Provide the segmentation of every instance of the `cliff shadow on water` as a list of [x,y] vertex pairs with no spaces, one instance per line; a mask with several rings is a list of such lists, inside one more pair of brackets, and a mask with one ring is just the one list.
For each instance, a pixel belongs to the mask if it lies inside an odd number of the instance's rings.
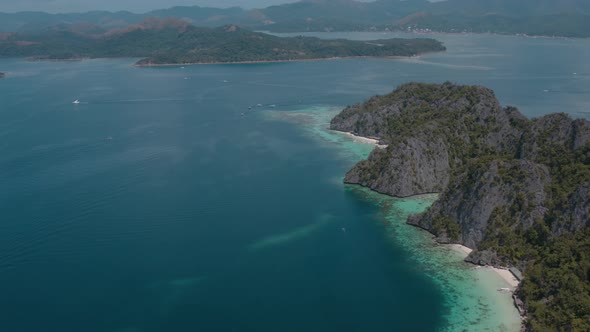
[[439,199],[423,213],[410,216],[407,222],[432,232],[440,243],[459,243],[475,250],[465,260],[477,264],[519,268],[524,271],[524,279],[516,293],[523,301],[528,313],[527,330],[590,330],[590,187],[590,122],[583,119],[574,120],[564,113],[546,115],[536,119],[527,119],[515,107],[502,107],[491,90],[480,86],[460,86],[448,82],[443,84],[408,83],[387,95],[373,97],[363,103],[347,107],[331,121],[330,128],[367,137],[378,137],[387,148],[374,150],[366,160],[360,162],[346,174],[344,182],[366,187],[377,192],[397,197],[408,197],[428,193],[440,193]]

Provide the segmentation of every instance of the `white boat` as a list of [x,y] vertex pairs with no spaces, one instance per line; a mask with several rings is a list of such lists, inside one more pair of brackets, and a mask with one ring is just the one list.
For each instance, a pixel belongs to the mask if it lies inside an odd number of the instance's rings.
[[78,100],[76,100],[71,103],[75,104],[80,104],[80,101]]

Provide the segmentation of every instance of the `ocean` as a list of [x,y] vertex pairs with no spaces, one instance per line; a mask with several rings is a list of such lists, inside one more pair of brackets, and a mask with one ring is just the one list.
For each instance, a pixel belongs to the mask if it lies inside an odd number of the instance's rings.
[[[493,272],[463,263],[459,253],[433,242],[428,233],[404,224],[406,216],[426,209],[436,196],[394,199],[341,183],[346,171],[369,153],[372,147],[326,129],[330,118],[343,108],[410,81],[445,82],[485,85],[493,89],[503,105],[517,106],[529,118],[557,111],[588,119],[590,112],[590,41],[486,35],[432,35],[445,42],[449,51],[408,59],[353,59],[283,63],[144,68],[131,66],[137,59],[103,59],[74,62],[28,62],[23,59],[0,59],[0,71],[9,74],[0,83],[0,327],[6,332],[51,331],[121,332],[200,331],[516,331],[520,322],[508,294],[495,291],[507,284]],[[316,36],[367,39],[388,37],[379,33],[315,34]]]

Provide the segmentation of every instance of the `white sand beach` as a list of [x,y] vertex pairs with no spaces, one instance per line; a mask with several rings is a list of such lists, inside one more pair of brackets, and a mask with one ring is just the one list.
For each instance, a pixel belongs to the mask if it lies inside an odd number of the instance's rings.
[[383,145],[379,144],[379,140],[371,138],[364,137],[353,134],[349,132],[345,132],[335,131],[341,133],[350,137],[352,137],[355,142],[367,144],[371,144],[377,147],[382,149],[387,148],[387,145]]
[[[496,273],[509,284],[513,291],[520,283],[514,275],[507,269],[498,268],[490,266],[486,266],[481,269],[488,269],[493,271]],[[459,253],[464,254],[464,257],[467,257],[473,250],[465,246],[457,244],[448,245]]]

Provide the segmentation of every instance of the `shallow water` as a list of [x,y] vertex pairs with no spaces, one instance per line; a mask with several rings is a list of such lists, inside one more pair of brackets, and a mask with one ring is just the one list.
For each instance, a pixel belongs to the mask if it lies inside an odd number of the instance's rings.
[[[423,212],[437,199],[437,195],[424,195],[412,198],[399,199],[379,194],[358,186],[343,185],[344,189],[363,201],[370,202],[380,209],[376,216],[385,234],[391,241],[411,254],[407,259],[410,264],[409,270],[421,272],[431,279],[441,290],[443,297],[443,322],[438,330],[445,331],[520,331],[520,317],[512,302],[511,293],[497,292],[501,288],[510,287],[510,285],[492,270],[477,268],[470,264],[463,262],[464,256],[448,246],[436,244],[430,234],[405,223],[409,215]],[[300,124],[305,132],[316,139],[322,144],[330,144],[344,156],[350,158],[365,158],[374,145],[357,143],[351,138],[327,129],[334,110],[328,108],[314,107],[304,110],[288,112],[283,114],[269,113],[271,117]]]
[[[494,287],[494,276],[471,270],[451,251],[433,246],[428,235],[402,223],[408,213],[427,207],[425,202],[387,198],[341,185],[342,175],[372,147],[354,143],[350,138],[324,130],[330,117],[344,106],[393,89],[396,85],[410,80],[485,84],[495,89],[502,102],[519,106],[529,117],[559,110],[586,117],[590,103],[590,68],[584,56],[590,48],[588,41],[524,39],[493,36],[443,36],[450,51],[409,60],[363,59],[295,63],[147,68],[133,68],[131,59],[81,61],[74,63],[31,63],[18,59],[0,59],[0,70],[10,76],[0,81],[0,290],[1,324],[6,331],[309,331],[476,330],[475,326],[499,330],[499,316],[507,327],[511,322]],[[478,283],[474,278],[493,280]]]

